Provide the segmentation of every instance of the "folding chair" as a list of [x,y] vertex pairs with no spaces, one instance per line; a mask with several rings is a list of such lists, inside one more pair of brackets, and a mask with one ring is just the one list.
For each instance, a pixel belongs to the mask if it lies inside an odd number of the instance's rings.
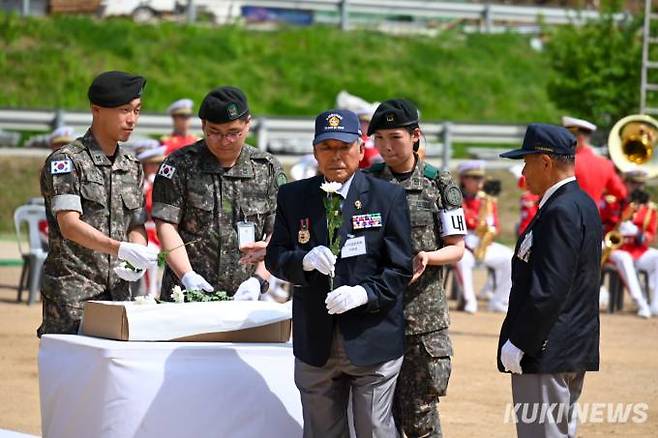
[[[14,221],[19,250],[23,260],[23,266],[19,281],[17,299],[18,303],[22,301],[22,293],[24,288],[28,288],[28,304],[34,304],[40,290],[43,264],[48,253],[43,250],[38,228],[39,222],[46,219],[46,213],[44,205],[28,205],[19,206],[14,213]],[[24,252],[22,244],[21,226],[27,222],[28,230],[29,250]]]

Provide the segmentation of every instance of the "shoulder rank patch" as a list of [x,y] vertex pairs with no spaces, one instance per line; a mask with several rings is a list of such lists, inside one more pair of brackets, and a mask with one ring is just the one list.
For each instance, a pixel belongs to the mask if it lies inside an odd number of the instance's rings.
[[162,176],[166,178],[170,179],[172,178],[174,174],[176,169],[173,166],[166,164],[163,163],[158,172],[158,175]]
[[65,160],[56,160],[51,162],[51,166],[50,170],[52,175],[70,173],[72,170],[72,162],[69,158]]

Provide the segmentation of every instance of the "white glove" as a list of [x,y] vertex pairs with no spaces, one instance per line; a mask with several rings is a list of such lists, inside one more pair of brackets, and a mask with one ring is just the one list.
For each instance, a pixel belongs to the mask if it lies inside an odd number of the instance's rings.
[[121,242],[119,247],[118,254],[119,259],[127,261],[134,267],[140,269],[146,269],[156,264],[157,263],[158,253],[157,249],[139,244],[127,242]]
[[202,290],[206,292],[213,292],[214,290],[213,286],[206,281],[202,276],[193,271],[190,271],[181,277],[181,282],[186,290]]
[[522,368],[520,363],[524,354],[525,353],[512,344],[510,340],[508,339],[501,349],[501,361],[504,367],[505,371],[509,371],[516,374],[522,374]]
[[632,222],[628,220],[621,222],[619,229],[619,232],[624,236],[634,236],[638,234],[639,228]]
[[333,254],[330,249],[324,246],[316,246],[304,256],[302,264],[303,266],[303,270],[308,271],[316,270],[325,275],[334,275],[334,269],[336,261],[336,258]]
[[362,286],[359,285],[355,286],[341,286],[328,294],[325,301],[327,308],[329,314],[340,314],[365,304],[368,302],[368,298],[366,290]]
[[146,271],[146,270],[142,269],[138,271],[135,271],[125,266],[125,264],[121,263],[113,269],[116,274],[122,279],[129,282],[134,282],[142,278]]
[[234,301],[258,301],[260,296],[260,290],[261,288],[260,283],[257,278],[251,276],[250,278],[241,283],[233,297]]

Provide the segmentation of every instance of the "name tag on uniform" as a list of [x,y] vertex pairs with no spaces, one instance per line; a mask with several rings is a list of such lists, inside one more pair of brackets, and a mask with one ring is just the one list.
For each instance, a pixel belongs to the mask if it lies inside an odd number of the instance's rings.
[[355,230],[382,227],[382,222],[381,213],[373,213],[369,214],[357,215],[352,216],[353,228]]
[[250,244],[255,242],[255,224],[252,222],[237,222],[238,238],[238,247],[240,248],[245,245]]
[[359,236],[361,237],[347,239],[341,250],[341,258],[347,258],[361,255],[366,254],[366,249],[365,236]]
[[522,242],[516,255],[518,258],[526,262],[528,262],[531,251],[533,238],[532,233],[532,229],[524,238]]
[[463,208],[456,208],[458,209],[446,210],[441,210],[439,214],[441,224],[441,237],[453,235],[467,235],[467,230]]

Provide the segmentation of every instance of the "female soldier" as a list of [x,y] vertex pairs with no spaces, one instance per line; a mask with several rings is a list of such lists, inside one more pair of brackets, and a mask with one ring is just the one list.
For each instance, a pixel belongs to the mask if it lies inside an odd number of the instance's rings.
[[452,346],[447,331],[449,323],[448,306],[442,279],[442,265],[455,263],[462,257],[464,250],[463,235],[467,232],[461,207],[462,199],[461,191],[453,182],[449,171],[441,172],[417,156],[421,136],[417,109],[411,102],[401,99],[393,99],[381,103],[373,115],[367,134],[375,136],[375,145],[385,162],[371,167],[368,171],[378,177],[405,187],[411,217],[414,275],[405,293],[406,345],[405,357],[398,380],[394,403],[394,413],[398,427],[409,437],[427,436],[442,437],[438,411],[439,396],[445,395],[451,369]]

